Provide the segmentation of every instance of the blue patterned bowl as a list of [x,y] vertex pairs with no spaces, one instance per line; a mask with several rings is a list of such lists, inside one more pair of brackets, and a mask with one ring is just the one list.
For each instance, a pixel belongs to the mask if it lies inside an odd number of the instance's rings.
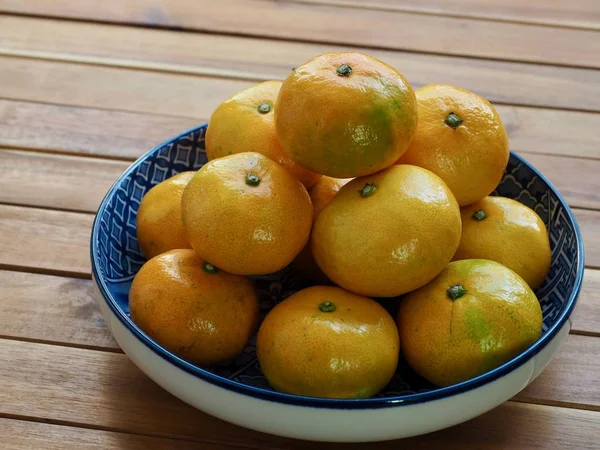
[[[508,169],[495,194],[513,198],[534,209],[548,226],[552,250],[552,263],[550,273],[537,292],[544,315],[543,336],[524,352],[501,366],[471,380],[445,388],[435,388],[401,363],[394,378],[382,393],[371,399],[347,400],[322,399],[290,395],[273,391],[263,377],[256,359],[254,341],[250,342],[244,352],[235,360],[206,370],[188,363],[157,344],[133,323],[129,315],[128,294],[133,277],[145,261],[139,249],[136,234],[136,214],[143,195],[156,184],[182,171],[200,168],[206,161],[204,138],[206,129],[205,125],[186,132],[160,145],[139,159],[118,179],[105,196],[94,221],[91,242],[91,262],[96,295],[105,319],[119,345],[141,369],[168,391],[198,408],[225,420],[260,431],[296,438],[329,441],[370,441],[399,438],[430,432],[468,420],[498,405],[518,393],[542,371],[568,334],[571,324],[569,317],[573,310],[580,290],[584,265],[582,240],[574,217],[561,195],[538,171],[516,154],[511,154]],[[263,313],[292,293],[311,284],[288,268],[278,273],[256,278]],[[394,310],[397,300],[386,299],[385,305]]]

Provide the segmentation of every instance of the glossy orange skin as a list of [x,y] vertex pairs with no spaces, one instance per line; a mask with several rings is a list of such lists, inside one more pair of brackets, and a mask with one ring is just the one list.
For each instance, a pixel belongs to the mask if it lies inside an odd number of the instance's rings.
[[[334,197],[341,187],[347,183],[351,179],[339,179],[323,176],[309,191],[310,196],[313,208],[313,222],[328,202]],[[332,283],[315,262],[310,243],[308,242],[297,257],[293,260],[293,267],[303,276],[317,283],[327,285]]]
[[[373,300],[350,293],[337,287],[315,286],[295,293],[271,310],[260,327],[257,339],[257,355],[262,371],[273,388],[286,393],[316,397],[341,398],[364,398],[373,396],[389,382],[396,370],[400,346],[398,331],[393,319],[386,310]],[[336,307],[334,312],[322,312],[318,306],[327,301],[333,303]]]
[[[284,167],[304,184],[307,189],[311,188],[322,176],[302,167],[281,151],[280,145],[275,132],[274,115],[276,99],[282,83],[278,81],[267,81],[241,91],[217,107],[211,116],[206,135],[206,152],[209,160],[233,154],[245,152],[255,152],[263,154]],[[260,112],[258,107],[262,104],[270,105],[270,110],[264,114]]]
[[[295,69],[282,84],[277,101],[275,115],[276,132],[284,152],[302,166],[315,172],[338,178],[348,178],[375,173],[391,165],[404,153],[413,137],[417,120],[415,95],[410,85],[396,69],[372,57],[354,52],[340,52],[321,55]],[[337,69],[345,64],[353,69],[347,77],[338,75]]]
[[[339,286],[362,295],[377,297],[388,297],[397,296],[418,288],[433,279],[450,261],[459,243],[461,231],[460,212],[458,205],[451,192],[441,179],[431,172],[415,166],[396,165],[376,174],[355,179],[346,184],[321,212],[313,227],[311,243],[316,262],[327,276]],[[368,184],[374,184],[377,190],[372,196],[362,197],[360,191]]]
[[[408,149],[399,160],[398,164],[410,164],[420,166],[432,171],[442,178],[450,188],[461,206],[471,204],[478,201],[491,193],[501,180],[509,159],[509,141],[501,119],[494,107],[485,99],[469,91],[448,85],[429,85],[416,90],[419,119],[415,136]],[[454,129],[446,124],[445,120],[452,111],[464,121]]]
[[[265,156],[257,153],[240,153],[210,161],[201,168],[188,184],[182,198],[182,215],[187,237],[192,247],[200,257],[228,272],[241,275],[262,275],[278,271],[289,264],[308,241],[312,222],[312,207],[308,193],[303,185],[285,169]],[[258,176],[261,180],[255,187],[246,183],[247,173]]]
[[184,359],[201,366],[207,366],[233,358],[241,352],[256,329],[259,311],[258,299],[251,282],[245,277],[230,274],[220,271],[214,274],[206,272],[203,268],[205,262],[198,257],[192,249],[168,251],[147,261],[134,278],[129,295],[129,303],[132,319],[140,328],[161,345]]
[[172,249],[191,248],[186,236],[181,217],[181,199],[184,189],[196,172],[191,171],[183,172],[163,181],[148,191],[142,199],[137,215],[136,226],[138,241],[143,254],[148,259]]
[[[438,386],[447,386],[467,380],[499,366],[525,350],[541,336],[542,326],[542,311],[536,296],[523,279],[509,269],[496,262],[484,260],[463,260],[453,262],[430,283],[406,295],[402,301],[397,318],[404,356],[411,367],[422,376]],[[446,290],[459,282],[466,291],[462,297],[451,301]]]
[[[551,260],[551,251],[547,228],[541,218],[531,209],[517,201],[508,198],[496,196],[490,196],[474,204],[461,209],[461,214],[463,227],[461,240],[453,260],[478,258],[496,261],[514,271],[524,279],[532,289],[536,289],[542,282],[550,270]],[[472,214],[481,210],[486,213],[487,217],[480,221],[474,219]]]

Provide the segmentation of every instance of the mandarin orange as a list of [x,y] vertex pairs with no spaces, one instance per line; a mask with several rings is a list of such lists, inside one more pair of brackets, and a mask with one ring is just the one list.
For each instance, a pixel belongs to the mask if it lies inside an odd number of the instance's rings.
[[373,57],[355,52],[340,52],[320,55],[292,71],[281,87],[276,104],[275,117],[276,131],[283,151],[301,166],[318,173],[339,178],[346,178],[372,174],[393,164],[409,146],[415,132],[417,121],[415,94],[410,85],[396,69]]
[[129,303],[132,319],[142,330],[164,347],[179,356],[198,365],[207,366],[233,358],[241,352],[256,329],[259,311],[258,299],[251,282],[245,277],[228,274],[205,262],[190,249],[171,250],[147,261],[135,276],[129,295]]
[[426,379],[439,386],[447,386],[467,380],[497,367],[522,352],[540,337],[542,330],[542,313],[540,305],[535,295],[524,280],[514,272],[498,263],[486,260],[463,260],[450,263],[433,281],[405,296],[401,303],[397,318],[404,356],[412,368]]
[[273,308],[268,314],[260,327],[257,339],[257,355],[262,370],[272,387],[277,390],[293,394],[318,397],[341,398],[361,398],[373,396],[389,382],[396,370],[400,345],[397,328],[391,315],[374,300],[347,292],[340,288],[328,286],[316,286],[297,292]]
[[509,156],[509,141],[501,119],[494,107],[485,99],[467,90],[447,85],[429,85],[416,90],[416,94],[419,118],[416,133],[407,151],[401,157],[397,163],[415,165],[428,169],[442,178],[454,194],[460,206],[471,204],[490,194],[501,180],[507,165]]
[[312,222],[312,207],[308,193],[303,185],[280,165],[261,154],[248,152],[236,154],[210,161],[202,167],[192,179],[184,191],[182,199],[182,216],[186,234],[191,245],[201,258],[228,272],[243,275],[263,275],[280,270],[292,261],[308,241]]

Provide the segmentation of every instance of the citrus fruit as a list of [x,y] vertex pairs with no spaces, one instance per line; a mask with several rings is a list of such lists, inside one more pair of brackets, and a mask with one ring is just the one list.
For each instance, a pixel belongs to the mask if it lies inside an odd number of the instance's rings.
[[350,178],[342,179],[324,176],[309,190],[309,194],[313,207],[313,217],[316,218],[329,201],[334,197],[341,188],[343,186],[351,180]]
[[[313,222],[325,206],[335,195],[343,185],[347,183],[351,179],[340,179],[323,176],[309,191],[313,207]],[[314,259],[309,241],[298,255],[293,262],[293,267],[304,277],[320,284],[331,284],[331,282],[317,265]]]
[[247,278],[226,273],[200,259],[191,249],[180,249],[167,252],[148,260],[135,276],[129,294],[129,305],[133,321],[152,338],[168,350],[185,359],[201,366],[207,366],[233,358],[241,352],[256,329],[259,311],[258,300],[252,284]]
[[261,275],[271,273],[281,269],[290,263],[308,241],[312,222],[312,207],[309,196],[304,186],[280,165],[259,153],[240,153],[210,161],[197,172],[184,191],[182,199],[182,216],[186,234],[191,245],[201,258],[228,272],[243,275]]
[[340,288],[328,286],[315,286],[297,292],[273,308],[268,314],[260,327],[257,339],[257,355],[262,371],[273,388],[286,393],[316,397],[341,398],[363,398],[372,396],[378,392],[389,382],[396,370],[400,345],[397,328],[393,319],[385,309],[374,300],[347,292]]
[[542,329],[542,311],[536,296],[524,280],[511,270],[496,262],[476,259],[452,262],[430,283],[406,295],[400,305],[397,320],[405,358],[411,367],[422,376],[437,386],[447,386],[467,380],[499,366],[522,352],[540,337]]
[[176,175],[161,182],[148,191],[142,198],[138,211],[136,228],[139,245],[144,255],[148,259],[172,249],[191,248],[187,240],[181,217],[181,199],[184,189],[195,173],[190,170]]
[[469,91],[448,85],[429,85],[415,90],[417,101],[419,118],[416,133],[407,151],[401,157],[397,163],[417,165],[432,171],[442,178],[450,188],[461,206],[473,203],[490,194],[500,182],[508,162],[509,154],[509,144],[507,135],[499,115],[491,104],[483,98]]
[[310,171],[297,164],[288,156],[282,152],[275,131],[274,116],[275,104],[278,93],[282,83],[278,81],[267,81],[243,90],[218,106],[211,116],[206,134],[206,152],[209,160],[233,154],[244,152],[258,152],[280,164],[300,180],[308,189],[317,182],[321,175]]
[[539,286],[549,272],[551,261],[551,252],[547,228],[539,215],[526,206],[512,199],[496,196],[489,196],[476,203],[460,209],[463,227],[461,240],[453,260],[470,259],[487,259],[496,261],[514,271],[524,279],[533,290]]
[[461,227],[459,207],[450,190],[438,176],[423,168],[407,165],[395,165],[376,174],[354,179],[345,185],[320,213],[313,226],[311,245],[316,262],[329,279],[344,288],[362,295],[381,297],[397,296],[418,288],[434,278],[448,263],[454,254],[460,239]]
[[412,88],[399,72],[392,67],[368,55],[350,52],[340,52],[320,55],[292,71],[281,87],[276,104],[275,117],[276,132],[283,150],[300,165],[312,171],[333,177],[346,178],[371,174],[392,165],[407,148],[415,132],[417,119],[415,97]]

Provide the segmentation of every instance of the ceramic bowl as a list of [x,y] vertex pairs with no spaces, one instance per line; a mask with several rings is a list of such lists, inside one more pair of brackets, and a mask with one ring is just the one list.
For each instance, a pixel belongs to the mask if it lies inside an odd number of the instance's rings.
[[[576,221],[566,202],[542,174],[516,154],[512,152],[506,173],[495,193],[516,199],[534,209],[547,224],[552,248],[552,263],[550,273],[537,292],[543,311],[543,336],[522,353],[499,367],[473,379],[445,388],[436,388],[418,376],[402,363],[390,384],[376,397],[368,399],[336,400],[289,395],[272,391],[262,374],[256,359],[254,341],[250,342],[242,354],[233,361],[206,370],[189,363],[166,350],[144,333],[129,317],[128,294],[133,277],[145,261],[139,249],[136,234],[136,214],[143,195],[153,186],[179,172],[199,168],[206,162],[204,140],[206,125],[188,131],[160,145],[137,160],[111,187],[98,210],[93,226],[91,241],[91,260],[95,292],[105,320],[119,345],[140,369],[165,389],[184,401],[205,412],[230,422],[259,431],[294,438],[325,441],[370,441],[394,439],[431,432],[463,422],[490,410],[518,393],[540,374],[569,333],[571,326],[570,318],[580,290],[584,266],[582,241]],[[278,273],[256,278],[263,313],[292,293],[311,284],[290,270],[285,269]],[[386,304],[394,310],[396,300],[386,300]]]

